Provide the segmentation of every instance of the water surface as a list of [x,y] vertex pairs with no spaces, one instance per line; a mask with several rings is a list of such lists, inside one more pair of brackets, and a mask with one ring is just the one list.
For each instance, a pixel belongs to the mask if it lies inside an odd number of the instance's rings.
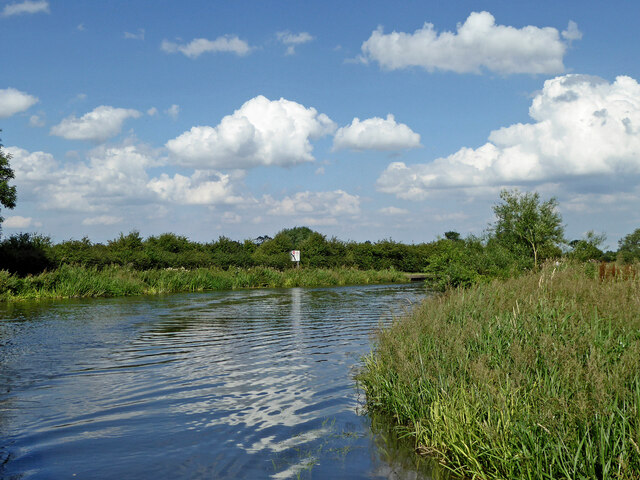
[[354,368],[371,346],[371,331],[409,309],[425,295],[422,285],[410,285],[235,291],[131,298],[78,300],[0,305],[0,477],[34,479],[81,478],[101,479],[126,478],[427,478],[419,460],[385,441],[385,435],[372,432],[353,381]]

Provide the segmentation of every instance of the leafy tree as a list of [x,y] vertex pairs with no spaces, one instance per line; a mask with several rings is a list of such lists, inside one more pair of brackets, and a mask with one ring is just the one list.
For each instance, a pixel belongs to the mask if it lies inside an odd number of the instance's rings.
[[569,253],[569,257],[582,261],[586,261],[594,259],[598,260],[603,258],[604,254],[600,247],[603,245],[606,240],[606,234],[597,234],[592,230],[586,233],[584,238],[580,240],[574,240],[568,244],[572,247],[572,251]]
[[[16,186],[9,186],[8,181],[14,178],[14,173],[10,166],[9,162],[12,156],[2,150],[3,145],[0,142],[0,205],[9,209],[13,209],[16,204]],[[4,218],[0,215],[0,224],[3,222]]]
[[557,210],[557,201],[554,197],[541,203],[539,194],[535,192],[520,193],[517,189],[512,191],[504,190],[500,193],[501,202],[493,207],[497,220],[493,226],[495,237],[504,245],[515,253],[528,255],[533,257],[533,265],[536,269],[540,260],[557,252],[558,244],[564,243],[564,230],[561,217]]
[[634,261],[640,259],[640,228],[639,228],[619,240],[619,248],[618,253],[621,258],[625,263],[629,263]]
[[445,238],[448,240],[456,241],[461,240],[460,235],[460,233],[455,231],[448,231],[446,232],[445,233]]

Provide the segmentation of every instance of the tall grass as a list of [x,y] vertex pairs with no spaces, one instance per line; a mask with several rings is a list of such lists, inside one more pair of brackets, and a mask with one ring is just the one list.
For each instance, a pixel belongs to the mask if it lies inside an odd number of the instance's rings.
[[413,437],[418,451],[438,458],[453,474],[471,478],[504,479],[524,478],[531,479],[640,479],[640,281],[632,276],[599,279],[594,267],[574,265],[556,267],[548,264],[539,272],[504,281],[495,281],[465,290],[453,290],[429,299],[407,318],[403,318],[379,333],[374,351],[366,357],[358,379],[366,394],[368,410],[391,415],[405,436]]
[[13,275],[6,271],[0,271],[0,301],[45,298],[92,297],[124,296],[146,294],[267,287],[310,287],[361,284],[406,282],[409,278],[404,274],[391,269],[382,271],[347,269],[290,269],[281,271],[265,267],[223,270],[214,268],[137,270],[131,267],[111,266],[103,268],[64,265],[54,271],[23,277]]

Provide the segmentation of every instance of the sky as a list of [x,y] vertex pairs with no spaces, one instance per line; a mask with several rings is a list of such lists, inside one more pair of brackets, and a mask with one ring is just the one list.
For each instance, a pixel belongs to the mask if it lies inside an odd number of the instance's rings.
[[204,242],[223,236],[239,240],[274,234],[286,227],[305,226],[341,240],[393,240],[410,243],[430,242],[451,230],[481,236],[494,219],[492,210],[502,189],[539,192],[543,200],[556,196],[568,239],[581,238],[589,230],[607,234],[607,246],[615,250],[618,239],[640,227],[640,40],[637,30],[640,1],[413,1],[397,2],[371,1],[152,1],[0,0],[0,136],[14,172],[18,198],[15,210],[0,209],[3,236],[25,231],[49,235],[55,242],[85,237],[102,242],[137,229],[144,237],[171,232]]

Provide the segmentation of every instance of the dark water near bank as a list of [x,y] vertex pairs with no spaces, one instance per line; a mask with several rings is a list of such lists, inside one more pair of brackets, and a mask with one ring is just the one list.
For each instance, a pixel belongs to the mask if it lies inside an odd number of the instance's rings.
[[66,301],[0,305],[0,478],[75,479],[252,478],[428,478],[419,461],[388,439],[386,432],[372,432],[353,381],[354,368],[370,347],[370,333],[380,324],[409,309],[425,295],[422,285],[398,285],[312,289],[260,290],[113,299]]

